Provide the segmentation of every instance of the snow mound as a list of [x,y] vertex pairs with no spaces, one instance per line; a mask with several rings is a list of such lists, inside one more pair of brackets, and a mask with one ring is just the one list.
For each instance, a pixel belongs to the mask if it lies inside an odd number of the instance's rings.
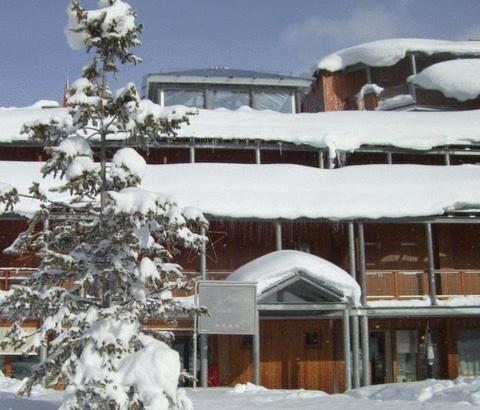
[[438,63],[424,69],[421,73],[410,76],[408,80],[416,85],[426,89],[440,91],[447,97],[455,98],[460,101],[465,101],[477,98],[480,94],[480,59],[457,59]]
[[267,390],[265,387],[253,384],[253,383],[248,382],[245,384],[236,384],[233,390],[232,389],[232,393],[257,392],[265,391]]
[[260,295],[268,289],[281,282],[300,273],[304,274],[316,281],[327,284],[341,292],[343,295],[344,299],[350,299],[355,303],[359,302],[361,291],[358,284],[347,272],[335,265],[315,255],[293,250],[279,250],[260,257],[244,265],[233,272],[227,278],[227,280],[246,282],[257,282],[257,294]]
[[375,41],[358,45],[338,51],[327,56],[320,60],[317,66],[318,69],[333,72],[342,70],[347,67],[357,64],[362,63],[368,66],[392,66],[404,58],[408,53],[421,53],[429,55],[440,53],[445,53],[457,56],[480,56],[480,46],[479,42],[471,41],[452,41],[428,39],[404,38],[397,39],[387,39]]
[[171,397],[180,397],[186,410],[191,406],[190,400],[185,396],[183,391],[177,392],[178,379],[180,375],[180,363],[179,354],[164,343],[149,337],[144,336],[141,341],[145,346],[143,349],[129,356],[122,361],[119,371],[125,386],[135,386],[144,405],[147,410],[166,410],[171,409],[170,404],[165,394]]

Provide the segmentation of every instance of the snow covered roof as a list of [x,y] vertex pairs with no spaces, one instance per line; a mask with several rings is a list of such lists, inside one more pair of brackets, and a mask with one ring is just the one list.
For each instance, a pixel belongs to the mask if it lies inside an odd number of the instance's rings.
[[406,38],[408,39],[388,39],[375,41],[358,45],[335,52],[321,59],[317,66],[318,69],[332,72],[339,71],[356,64],[362,63],[368,66],[392,66],[404,58],[408,54],[424,54],[428,55],[439,54],[449,54],[453,56],[480,56],[480,42],[476,41],[453,41],[426,39]]
[[[179,130],[178,139],[192,139],[243,140],[303,144],[318,148],[327,147],[334,151],[339,150],[352,151],[363,145],[391,146],[410,149],[425,150],[444,145],[468,145],[480,142],[480,110],[456,112],[395,112],[373,111],[349,111],[291,114],[280,113],[271,111],[259,111],[244,107],[234,112],[226,109],[208,110],[199,110],[197,115],[191,116],[190,125],[184,126]],[[52,116],[63,117],[67,115],[66,109],[5,109],[0,109],[0,142],[25,141],[26,136],[19,133],[23,123],[30,121],[48,118]],[[183,107],[165,107],[166,111],[185,109]]]
[[317,256],[310,254],[294,250],[281,250],[267,254],[247,263],[230,274],[226,280],[246,282],[257,282],[257,294],[260,295],[280,283],[300,273],[307,275],[310,279],[329,286],[333,288],[343,295],[343,299],[350,299],[355,302],[359,302],[361,291],[359,285],[348,273],[339,267]]
[[[142,187],[147,190],[172,195],[181,206],[194,206],[206,214],[214,217],[275,219],[279,218],[292,220],[300,218],[327,219],[420,217],[443,214],[448,211],[480,208],[480,166],[469,165],[455,166],[391,165],[374,165],[352,166],[336,169],[321,169],[296,165],[278,164],[274,165],[200,163],[194,164],[147,165]],[[1,161],[0,166],[0,182],[16,186],[23,193],[27,193],[33,179],[38,181],[43,189],[59,184],[50,178],[42,180],[39,172],[42,162],[11,162]],[[30,214],[38,208],[35,201],[24,198],[15,210],[21,214]],[[52,199],[63,199],[57,193]]]
[[198,85],[205,84],[253,85],[285,86],[288,87],[299,87],[306,88],[310,86],[312,79],[311,79],[276,73],[271,73],[240,69],[233,69],[226,67],[211,67],[211,68],[183,70],[165,71],[149,74],[144,77],[144,82],[174,83],[181,84],[189,83]]
[[439,63],[426,68],[420,73],[409,77],[409,81],[420,87],[427,89],[440,91],[447,97],[455,98],[460,101],[465,101],[479,97],[480,93],[480,59],[458,59]]

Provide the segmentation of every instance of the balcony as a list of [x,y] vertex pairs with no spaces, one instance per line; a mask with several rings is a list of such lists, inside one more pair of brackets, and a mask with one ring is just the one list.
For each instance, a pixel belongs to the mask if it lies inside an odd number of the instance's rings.
[[[400,300],[403,299],[419,299],[429,295],[428,273],[425,271],[368,271],[366,276],[367,284],[367,300],[392,299]],[[456,296],[480,296],[480,270],[437,270],[435,273],[436,286],[437,294],[440,299]]]

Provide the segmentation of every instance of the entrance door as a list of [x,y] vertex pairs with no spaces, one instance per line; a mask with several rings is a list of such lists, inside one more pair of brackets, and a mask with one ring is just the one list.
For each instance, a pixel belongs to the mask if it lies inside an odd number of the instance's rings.
[[418,351],[417,330],[395,330],[396,360],[396,382],[411,382],[417,380],[417,353]]
[[370,334],[370,349],[371,371],[371,376],[372,384],[380,384],[389,383],[393,380],[392,373],[392,356],[391,335],[391,331],[375,331]]
[[[263,385],[269,388],[300,389],[319,389],[329,392],[334,392],[340,389],[336,383],[338,379],[338,373],[334,358],[335,341],[333,337],[335,332],[333,321],[327,320],[262,320],[261,325],[261,377]],[[338,346],[339,354],[342,354],[341,346]]]

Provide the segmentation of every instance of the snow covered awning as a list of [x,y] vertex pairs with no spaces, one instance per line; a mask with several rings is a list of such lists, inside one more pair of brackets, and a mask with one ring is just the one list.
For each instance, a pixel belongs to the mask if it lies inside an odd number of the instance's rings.
[[[359,285],[347,272],[335,265],[315,255],[293,250],[280,250],[260,257],[244,265],[228,275],[227,280],[243,282],[257,282],[257,293],[260,300],[265,303],[278,301],[284,303],[324,302],[328,303],[351,302],[355,304],[359,303],[361,291]],[[281,296],[279,301],[278,291],[282,291]]]
[[[391,146],[404,149],[427,150],[440,146],[480,144],[480,110],[456,112],[395,112],[373,111],[351,111],[287,114],[270,111],[260,111],[245,107],[233,111],[225,109],[209,110],[199,110],[197,115],[191,116],[190,125],[184,126],[178,131],[177,140],[188,143],[192,140],[213,140],[212,147],[218,141],[242,141],[304,145],[319,149],[328,148],[334,153],[336,150],[353,151],[363,146]],[[66,109],[30,109],[0,109],[0,143],[25,142],[27,137],[19,133],[24,122],[52,117],[65,118],[67,114]],[[177,110],[181,112],[186,107],[165,107],[166,112]]]
[[466,101],[480,97],[480,59],[458,59],[439,63],[428,67],[418,74],[409,77],[409,81],[416,85],[426,89],[440,91],[447,97],[454,98],[460,101]]
[[480,56],[480,42],[476,41],[452,41],[428,39],[402,38],[396,39],[388,39],[375,41],[358,45],[335,52],[321,59],[317,66],[318,69],[333,72],[342,70],[350,66],[358,64],[364,64],[368,66],[392,66],[404,58],[408,54],[423,54],[427,55],[440,54],[448,54],[452,56],[463,57],[471,57]]
[[[433,216],[466,209],[480,209],[480,166],[471,165],[453,166],[396,165],[374,165],[352,166],[336,169],[321,169],[296,165],[278,164],[274,165],[200,163],[194,164],[148,165],[142,186],[146,190],[172,195],[181,206],[194,206],[210,217],[229,218],[286,219],[292,220],[303,218],[336,220],[362,218],[378,219]],[[0,165],[0,181],[17,187],[20,192],[27,193],[32,181],[37,181],[44,190],[59,183],[51,178],[42,179],[39,172],[42,162],[12,162],[2,161]],[[23,198],[16,208],[16,213],[28,215],[35,211],[38,205],[34,200]],[[66,198],[56,193],[50,197],[57,200]]]

